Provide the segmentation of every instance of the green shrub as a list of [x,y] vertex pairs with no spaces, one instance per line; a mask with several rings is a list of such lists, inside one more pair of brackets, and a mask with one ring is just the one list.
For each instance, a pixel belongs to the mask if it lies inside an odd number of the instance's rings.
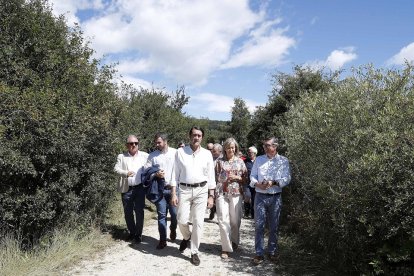
[[112,169],[115,155],[114,138],[118,136],[116,114],[120,111],[121,102],[116,96],[116,88],[111,82],[113,71],[110,67],[98,68],[98,61],[91,59],[93,51],[83,44],[82,33],[78,29],[71,30],[66,25],[63,18],[54,18],[44,1],[22,1],[14,0],[0,2],[0,51],[0,166],[1,176],[0,195],[0,225],[2,230],[22,235],[28,244],[52,228],[74,217],[86,221],[100,219],[105,213],[109,198],[114,189]]
[[291,108],[287,116],[287,126],[282,130],[288,144],[288,156],[293,164],[293,172],[296,177],[295,195],[291,195],[288,208],[292,215],[292,224],[309,246],[322,252],[326,257],[325,262],[333,264],[345,272],[357,272],[372,271],[378,274],[408,274],[412,272],[414,248],[414,96],[413,84],[414,78],[411,66],[407,66],[403,72],[395,71],[384,72],[370,67],[356,71],[353,76],[342,81],[334,88],[303,96]]

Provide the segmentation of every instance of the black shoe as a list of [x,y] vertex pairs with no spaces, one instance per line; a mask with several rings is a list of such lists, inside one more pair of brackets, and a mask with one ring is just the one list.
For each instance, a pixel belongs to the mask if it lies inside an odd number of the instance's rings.
[[198,254],[192,254],[191,257],[191,263],[195,265],[195,266],[199,266],[200,264],[200,260],[198,256]]
[[166,241],[160,241],[156,248],[157,249],[162,249],[166,247],[167,245]]
[[142,237],[137,235],[133,238],[135,239],[135,243],[140,244],[142,241]]
[[215,206],[210,209],[209,220],[213,220],[215,215],[216,210]]
[[170,235],[170,239],[171,241],[175,241],[177,236],[176,231],[177,230],[171,230]]
[[188,246],[189,240],[191,239],[187,240],[183,239],[180,244],[179,249],[179,250],[182,254],[184,251]]
[[134,234],[130,234],[126,237],[125,241],[130,241],[134,240],[135,236]]

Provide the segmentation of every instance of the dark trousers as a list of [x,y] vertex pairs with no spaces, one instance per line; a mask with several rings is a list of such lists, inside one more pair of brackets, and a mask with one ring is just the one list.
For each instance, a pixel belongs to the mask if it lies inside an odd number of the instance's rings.
[[[128,188],[130,189],[125,193],[122,193],[122,200],[124,212],[125,220],[130,234],[136,236],[141,237],[142,235],[144,220],[145,195],[144,189],[142,184],[139,185]],[[134,217],[134,211],[135,213],[135,220]]]
[[250,215],[252,219],[253,217],[254,219],[254,207],[255,197],[256,191],[255,193],[255,188],[250,187],[250,185],[249,184],[248,188],[250,191],[251,197],[250,202],[245,202],[244,205],[244,214],[246,217]]

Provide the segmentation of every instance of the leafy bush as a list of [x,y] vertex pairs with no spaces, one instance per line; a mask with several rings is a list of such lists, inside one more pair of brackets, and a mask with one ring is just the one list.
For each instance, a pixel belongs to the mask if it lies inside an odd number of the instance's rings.
[[116,87],[110,82],[113,71],[110,67],[98,68],[98,61],[91,59],[93,51],[84,45],[81,30],[70,30],[66,25],[63,18],[54,18],[44,1],[23,1],[14,0],[0,2],[0,51],[0,170],[2,175],[0,189],[0,221],[2,230],[18,233],[26,237],[28,242],[33,241],[49,229],[73,217],[80,217],[83,221],[98,219],[104,215],[114,185],[108,186],[108,180],[113,179],[114,137],[118,136],[115,117],[122,104],[115,95]]
[[293,164],[293,168],[296,179],[295,194],[291,195],[289,207],[292,217],[291,224],[309,246],[322,252],[326,257],[324,261],[336,265],[343,273],[371,271],[377,274],[412,274],[414,258],[414,115],[414,75],[411,67],[407,66],[403,72],[375,70],[371,67],[355,71],[353,76],[339,82],[336,87],[315,93],[304,95],[291,107],[287,115],[287,126],[282,129],[288,143],[288,155]]

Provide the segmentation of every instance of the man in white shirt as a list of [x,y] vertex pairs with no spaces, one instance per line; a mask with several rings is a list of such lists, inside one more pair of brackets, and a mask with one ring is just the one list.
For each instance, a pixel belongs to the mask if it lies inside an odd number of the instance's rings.
[[171,217],[170,232],[170,240],[172,241],[176,240],[177,217],[177,207],[170,204],[171,198],[171,184],[174,173],[173,171],[176,152],[177,150],[168,146],[168,135],[161,133],[157,133],[154,137],[154,142],[157,149],[150,153],[145,168],[156,167],[160,170],[155,175],[155,177],[164,179],[165,183],[162,199],[155,204],[157,209],[158,217],[158,229],[160,236],[159,243],[156,248],[161,249],[165,248],[167,244],[167,213],[169,212]]
[[254,206],[255,222],[255,247],[256,255],[253,259],[253,264],[258,265],[264,261],[264,232],[266,220],[269,224],[268,255],[270,260],[274,262],[278,261],[279,255],[277,242],[278,238],[277,234],[280,214],[282,203],[281,193],[283,188],[290,183],[291,177],[289,161],[286,157],[282,156],[277,153],[278,139],[274,137],[270,137],[263,140],[263,146],[265,154],[257,157],[253,165],[250,176],[250,185],[255,188],[255,202]]
[[[141,243],[144,219],[145,195],[144,189],[141,180],[141,175],[143,171],[143,167],[147,161],[148,155],[147,153],[138,150],[138,138],[132,134],[127,137],[126,144],[127,152],[118,155],[116,164],[114,170],[120,177],[118,184],[118,190],[121,194],[125,219],[129,233],[128,240],[135,239],[136,243]],[[134,210],[136,218],[134,220]]]
[[[189,133],[190,139],[190,145],[184,147],[177,150],[174,167],[175,179],[171,184],[172,188],[172,195],[171,204],[178,207],[178,224],[183,237],[179,250],[182,252],[186,249],[190,240],[191,256],[191,263],[197,266],[201,263],[198,256],[198,252],[203,232],[204,217],[206,203],[209,209],[213,206],[214,192],[216,184],[215,179],[213,158],[209,151],[201,147],[201,142],[204,135],[203,129],[198,127],[192,127]],[[179,200],[176,193],[178,183],[179,185]],[[189,222],[191,218],[192,224],[192,232],[190,231]]]

